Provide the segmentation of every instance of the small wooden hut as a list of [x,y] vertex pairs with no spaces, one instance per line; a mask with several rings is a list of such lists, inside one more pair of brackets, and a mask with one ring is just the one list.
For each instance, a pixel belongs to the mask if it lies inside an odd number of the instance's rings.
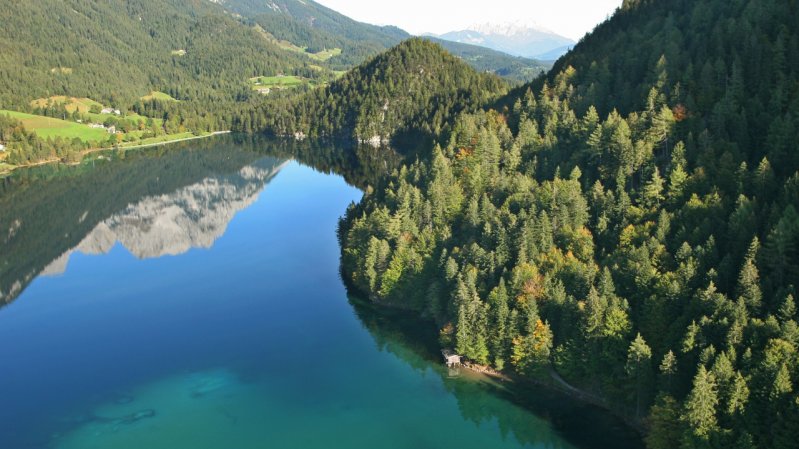
[[449,367],[461,365],[461,356],[455,353],[448,349],[442,349],[442,355],[446,364]]

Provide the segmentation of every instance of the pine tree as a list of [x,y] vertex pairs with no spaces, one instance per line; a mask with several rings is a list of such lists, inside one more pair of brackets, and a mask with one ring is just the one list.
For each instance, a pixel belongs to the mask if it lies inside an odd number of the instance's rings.
[[781,305],[778,311],[778,315],[780,319],[784,322],[794,319],[796,312],[796,307],[794,299],[792,294],[788,294]]
[[664,387],[663,390],[667,392],[671,391],[673,387],[674,379],[677,373],[677,360],[672,350],[669,350],[664,356],[659,367],[659,370]]
[[701,440],[707,441],[711,434],[718,429],[717,425],[716,410],[718,404],[717,387],[714,375],[705,369],[704,365],[700,365],[693,381],[693,386],[691,391],[685,402],[685,407],[683,418],[688,426],[687,432],[690,439],[697,438]]
[[495,367],[500,370],[504,367],[507,352],[509,344],[507,327],[510,316],[510,309],[508,303],[508,296],[504,278],[501,278],[499,284],[489,295],[490,317],[490,339],[489,344],[493,358]]
[[735,375],[728,387],[727,398],[727,407],[726,411],[729,416],[741,415],[744,411],[750,394],[745,378],[741,375],[740,371],[736,371]]
[[607,302],[604,298],[600,296],[596,289],[592,287],[590,290],[585,302],[585,332],[588,337],[597,337],[601,335],[604,327],[604,319],[607,307]]
[[470,300],[469,295],[462,277],[458,277],[455,294],[455,303],[457,307],[456,338],[456,345],[455,349],[457,353],[464,355],[468,354],[472,352],[472,338],[470,326],[472,322],[468,312],[469,304]]
[[636,387],[636,416],[640,416],[641,402],[641,396],[647,379],[650,374],[651,350],[639,332],[636,337],[630,345],[628,349],[626,366],[625,367],[627,374],[635,381]]
[[643,188],[642,197],[644,205],[649,208],[657,208],[663,199],[662,193],[663,189],[663,180],[660,176],[658,168],[656,166],[650,179]]
[[740,298],[742,298],[750,310],[757,311],[761,308],[762,294],[759,285],[759,274],[753,259],[747,258],[739,274],[737,291]]
[[793,391],[793,388],[789,371],[786,363],[782,363],[780,367],[776,372],[769,396],[772,401],[778,401],[785,395]]

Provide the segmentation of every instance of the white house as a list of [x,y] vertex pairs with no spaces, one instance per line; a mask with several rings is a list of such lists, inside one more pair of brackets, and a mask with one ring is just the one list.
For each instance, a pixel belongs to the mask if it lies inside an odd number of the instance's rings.
[[6,148],[4,144],[0,144],[0,151],[5,151],[5,147]]
[[115,111],[111,108],[104,108],[101,110],[101,114],[110,114],[114,112]]

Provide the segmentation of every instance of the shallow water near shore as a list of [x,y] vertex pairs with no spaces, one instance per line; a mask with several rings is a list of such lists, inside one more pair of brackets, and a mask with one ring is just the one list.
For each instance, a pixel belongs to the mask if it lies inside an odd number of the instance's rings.
[[[184,145],[167,154],[160,152],[126,161],[111,161],[78,177],[26,181],[2,193],[15,201],[0,222],[6,258],[0,260],[0,299],[9,304],[0,309],[0,358],[3,362],[3,380],[0,384],[0,448],[108,449],[147,448],[444,448],[640,448],[638,436],[602,411],[545,391],[532,391],[524,401],[514,397],[514,389],[473,374],[452,377],[436,354],[435,327],[402,312],[382,310],[348,295],[339,275],[339,248],[335,233],[338,219],[363,193],[330,170],[330,165],[312,167],[270,151],[270,141],[240,142],[228,136]],[[69,192],[56,201],[35,192]],[[333,167],[357,180],[346,167]]]

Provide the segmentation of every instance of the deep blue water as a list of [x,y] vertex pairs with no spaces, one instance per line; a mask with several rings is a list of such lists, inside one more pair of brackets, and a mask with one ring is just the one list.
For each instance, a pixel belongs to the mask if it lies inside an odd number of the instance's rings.
[[323,173],[301,163],[270,155],[268,143],[251,148],[225,140],[176,147],[170,155],[159,152],[70,170],[81,171],[11,181],[5,191],[0,228],[1,241],[0,290],[7,304],[0,312],[0,448],[122,449],[131,448],[432,448],[457,446],[463,448],[565,448],[638,447],[637,439],[605,413],[545,392],[527,391],[522,399],[501,385],[464,373],[453,379],[436,358],[429,325],[394,311],[382,311],[348,296],[339,274],[339,248],[335,234],[338,217],[363,194],[339,175]]

